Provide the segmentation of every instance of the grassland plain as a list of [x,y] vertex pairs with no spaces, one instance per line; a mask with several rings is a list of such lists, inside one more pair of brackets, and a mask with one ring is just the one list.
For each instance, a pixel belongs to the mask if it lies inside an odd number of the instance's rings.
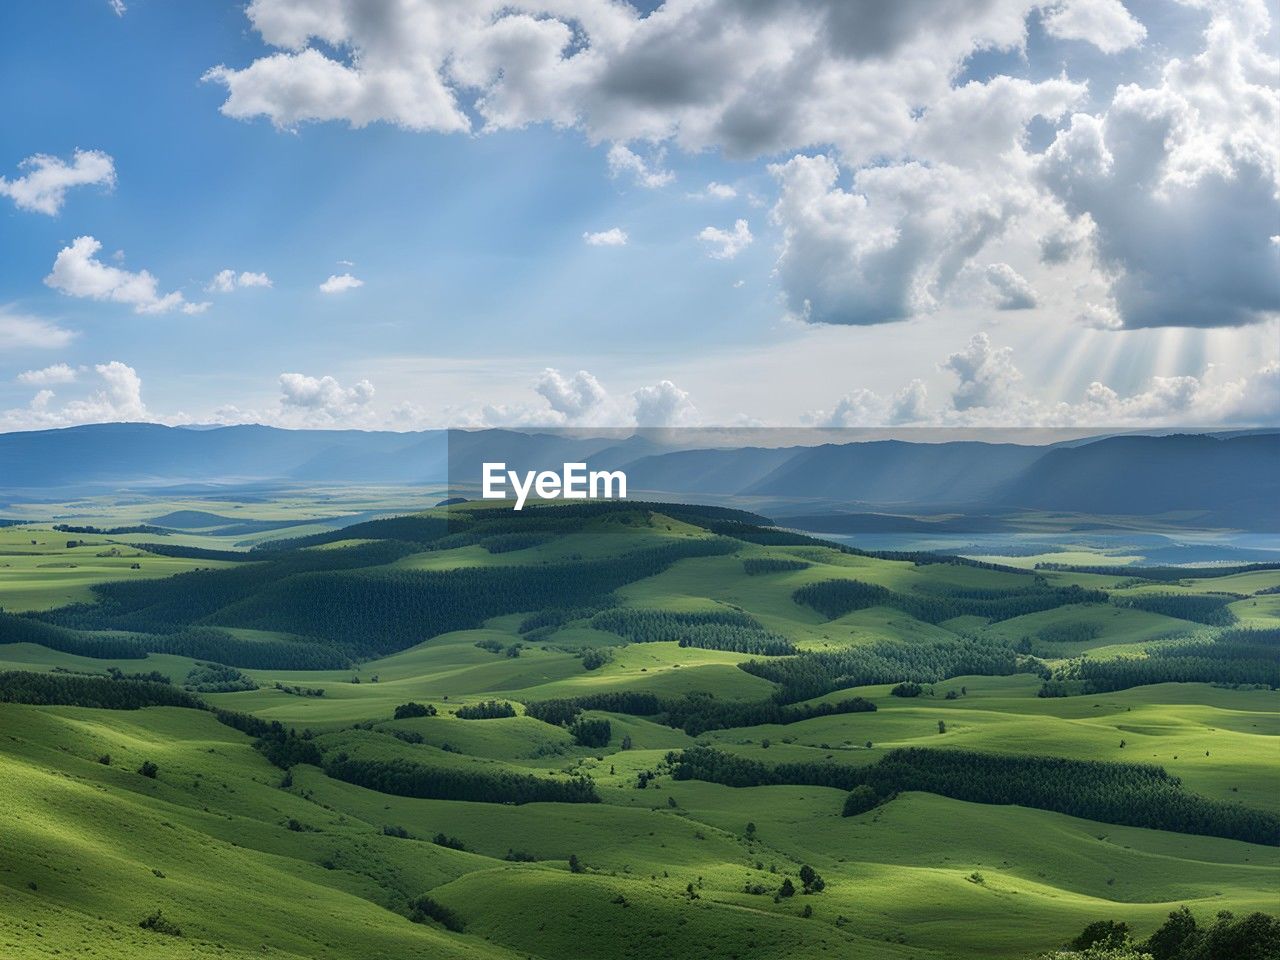
[[[71,522],[108,529],[159,518],[185,523],[178,546],[241,550],[244,559],[201,559],[148,553],[146,534],[63,534],[46,523],[2,528],[0,671],[38,672],[51,680],[155,672],[182,686],[201,658],[154,651],[175,648],[167,638],[205,630],[238,642],[230,665],[255,688],[198,694],[208,706],[304,731],[305,755],[295,763],[272,753],[270,738],[256,739],[196,708],[147,706],[134,711],[45,703],[0,703],[0,956],[192,957],[1031,958],[1104,918],[1127,921],[1140,937],[1183,904],[1210,920],[1217,911],[1276,911],[1280,847],[1199,833],[1129,826],[1016,804],[904,791],[858,815],[843,816],[848,791],[816,783],[733,786],[675,775],[681,752],[699,744],[774,769],[869,768],[905,747],[996,756],[1155,764],[1180,780],[1178,791],[1280,817],[1280,694],[1268,683],[1214,679],[1238,663],[1275,664],[1280,626],[1280,569],[1143,582],[1140,567],[1120,575],[867,554],[760,527],[749,517],[689,507],[535,508],[522,517],[480,509],[432,510],[409,526],[361,522],[347,530],[313,520],[385,506],[373,490],[332,503],[181,501],[87,506]],[[1198,682],[1123,682],[1116,690],[1079,678],[1081,664],[1159,663],[1195,643]],[[319,627],[289,614],[289,604],[263,612],[262,592],[321,605],[340,595],[357,606],[370,635],[391,638],[370,652],[363,637]],[[440,795],[460,782],[477,782],[499,801],[513,785],[589,783],[594,802],[479,802]],[[15,630],[34,616],[76,640],[78,652],[108,638],[136,640],[136,656],[95,658],[20,640]],[[796,600],[805,587],[855,580],[871,600],[832,617]],[[682,616],[634,643],[607,628],[601,610]],[[580,725],[545,722],[546,702],[575,698],[578,721],[608,720],[605,741],[591,740]],[[1167,608],[1224,621],[1215,625],[1129,604],[1129,597],[1207,597],[1204,605]],[[282,655],[314,644],[341,651],[346,665],[300,670]],[[783,636],[799,651],[790,657],[690,645],[696,639],[746,650],[762,636]],[[944,668],[958,646],[983,652],[984,674]],[[751,722],[762,705],[814,708],[810,718]],[[463,720],[456,711],[509,702],[514,716]],[[785,704],[801,668],[818,694]],[[821,891],[801,893],[801,867],[821,874]],[[821,714],[821,707],[861,700],[874,709]],[[309,521],[240,537],[255,522]],[[354,763],[377,774],[363,786],[345,779]],[[395,719],[397,707],[416,702],[435,713]],[[532,576],[548,586],[531,598],[520,585]],[[464,611],[439,630],[439,608]],[[915,696],[895,693],[900,681],[917,681]],[[273,549],[270,537],[303,537]]]

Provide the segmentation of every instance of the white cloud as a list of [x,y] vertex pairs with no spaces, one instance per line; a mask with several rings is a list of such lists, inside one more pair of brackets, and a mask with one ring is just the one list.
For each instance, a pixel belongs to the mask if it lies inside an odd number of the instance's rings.
[[[587,427],[604,428],[693,426],[699,422],[699,415],[688,394],[669,380],[663,380],[616,397],[610,394],[596,376],[584,369],[570,375],[553,368],[545,368],[534,381],[533,389],[542,402],[520,401],[487,404],[478,409],[446,410],[446,420],[453,426],[472,428],[482,427],[543,428]],[[414,411],[420,421],[422,411]]]
[[831,411],[815,411],[802,419],[809,424],[828,427],[873,427],[905,424],[948,427],[1226,427],[1252,425],[1273,426],[1280,417],[1280,361],[1270,360],[1244,376],[1223,379],[1212,366],[1199,375],[1154,376],[1132,393],[1124,394],[1100,381],[1094,381],[1074,399],[1052,400],[1034,395],[1014,363],[1011,349],[994,346],[986,335],[980,333],[939,367],[958,378],[948,404],[930,409],[924,383],[916,379],[891,396],[860,387],[841,398]]
[[127,10],[127,7],[124,0],[107,0],[109,6],[113,13],[118,17],[123,17]]
[[1128,327],[1171,326],[1228,326],[1254,322],[1280,313],[1280,273],[1270,238],[1280,217],[1280,91],[1280,61],[1268,53],[1269,16],[1262,2],[1213,5],[1203,53],[1188,59],[1170,59],[1164,66],[1157,86],[1121,85],[1102,114],[1075,114],[1038,163],[1039,177],[1061,204],[1066,215],[1091,226],[1093,260],[1109,288],[1118,324]]
[[239,273],[231,269],[225,269],[216,274],[205,288],[206,292],[228,293],[240,288],[262,287],[269,288],[273,285],[269,276],[264,273],[243,271]]
[[675,177],[674,173],[661,167],[663,157],[660,152],[648,162],[622,144],[614,144],[608,152],[607,159],[610,176],[615,178],[628,174],[636,185],[649,189],[653,189],[665,186],[674,181]]
[[620,228],[615,227],[599,232],[583,232],[583,240],[590,246],[605,246],[614,247],[625,246],[628,242],[628,234]]
[[1018,310],[1034,308],[1038,304],[1038,299],[1030,283],[1007,263],[994,263],[987,266],[984,275],[993,297],[994,304],[998,310]]
[[375,391],[373,385],[365,378],[347,388],[331,376],[314,377],[298,373],[282,373],[279,377],[281,410],[286,419],[296,415],[306,422],[332,423],[366,411],[373,399]]
[[50,287],[70,296],[122,303],[133,307],[135,314],[157,314],[179,309],[188,315],[203,312],[210,304],[186,302],[181,292],[159,293],[157,279],[147,271],[132,272],[102,263],[96,256],[102,245],[93,236],[79,236],[57,254],[51,273],[43,281]]
[[589,418],[604,408],[608,400],[607,392],[597,379],[587,371],[580,370],[569,378],[553,368],[546,368],[535,384],[535,391],[547,401],[553,411],[570,422],[579,422]]
[[59,363],[44,368],[24,371],[17,376],[17,381],[26,385],[45,386],[64,384],[74,382],[77,378],[76,370],[65,363]]
[[[890,4],[840,0],[668,3],[650,9],[610,0],[538,0],[517,6],[498,0],[461,3],[401,0],[372,14],[361,0],[253,0],[246,14],[270,52],[241,68],[219,66],[206,77],[227,87],[223,113],[242,119],[265,117],[286,128],[308,121],[389,122],[409,129],[454,132],[509,130],[539,123],[580,130],[590,143],[609,143],[610,170],[652,187],[669,181],[663,150],[716,151],[735,159],[802,153],[773,168],[781,195],[772,210],[784,242],[777,273],[789,312],[813,322],[866,325],[916,316],[945,306],[955,279],[982,262],[1008,262],[1025,273],[1024,258],[997,245],[1042,252],[1044,267],[1060,266],[1069,286],[1089,253],[1092,286],[1106,286],[1121,324],[1215,326],[1253,322],[1280,310],[1280,278],[1268,240],[1278,216],[1280,96],[1266,0],[1196,1],[1209,21],[1201,56],[1170,56],[1184,39],[1155,47],[1140,66],[1118,59],[1113,70],[1077,53],[1076,40],[1110,54],[1142,44],[1146,31],[1119,0],[906,0]],[[1034,80],[999,75],[965,83],[974,54],[989,51],[1022,55]],[[1037,117],[1056,129],[1057,142],[1045,157],[1029,126]],[[1050,42],[1028,44],[1028,22],[1039,17]],[[1122,82],[1154,67],[1160,80],[1145,87]],[[1092,101],[1098,113],[1062,119]],[[1090,156],[1090,123],[1103,152]]]
[[953,404],[956,410],[963,411],[976,407],[983,408],[1005,406],[1022,378],[1021,372],[1013,365],[1011,348],[1005,347],[995,348],[986,333],[978,333],[972,337],[964,349],[949,356],[942,367],[957,376],[959,382],[952,395]]
[[[380,119],[411,129],[456,132],[467,130],[470,125],[435,71],[417,71],[400,66],[369,69],[340,63],[311,48],[262,57],[241,71],[216,66],[205,73],[204,80],[225,84],[229,95],[221,109],[225,115],[243,119],[264,115],[280,128],[292,128],[304,121],[343,120],[358,128]],[[257,9],[269,13],[271,4],[261,4]],[[334,36],[335,46],[344,42],[342,37]],[[300,19],[306,18],[306,11],[299,10]]]
[[1044,13],[1043,24],[1047,33],[1060,39],[1079,40],[1090,43],[1105,53],[1116,53],[1139,44],[1146,38],[1146,28],[1131,15],[1120,0],[1064,0]]
[[337,275],[332,275],[319,285],[319,290],[326,295],[331,295],[341,293],[364,286],[364,281],[359,279],[348,273]]
[[726,260],[734,258],[751,244],[754,239],[749,229],[748,222],[744,219],[737,219],[731,231],[709,226],[704,228],[698,235],[699,240],[713,247],[708,253],[711,258]]
[[1210,371],[1202,376],[1152,377],[1144,389],[1126,396],[1098,381],[1091,383],[1080,402],[1046,405],[1041,418],[1056,425],[1093,424],[1101,426],[1198,425],[1222,426],[1243,425],[1274,425],[1280,416],[1280,362],[1270,361],[1248,375],[1229,380],[1216,380]]
[[39,318],[12,312],[7,308],[0,306],[0,349],[55,349],[67,346],[75,337],[76,333]]
[[455,426],[472,427],[570,427],[574,426],[617,427],[627,424],[629,417],[594,375],[583,369],[569,376],[554,368],[545,368],[534,381],[533,390],[542,399],[543,403],[493,403],[485,405],[478,411],[448,411],[450,423]]
[[60,407],[54,405],[55,393],[47,387],[38,391],[27,406],[0,411],[0,427],[7,429],[28,429],[51,428],[98,422],[142,421],[150,419],[150,414],[142,399],[142,381],[134,369],[119,360],[93,366],[98,379],[98,388],[85,396],[69,401]]
[[1022,144],[1026,125],[1033,117],[1059,117],[1084,94],[1084,87],[1061,79],[1036,83],[1001,77],[951,90],[912,127],[911,136],[919,152],[933,161],[912,160],[862,167],[851,174],[848,190],[840,185],[842,169],[831,156],[798,156],[768,168],[781,188],[770,217],[784,235],[777,270],[791,314],[811,322],[866,325],[902,320],[938,308],[956,280],[990,245],[1002,239],[1016,218],[1034,212],[1042,202],[1031,180],[1034,163]]
[[13,200],[19,209],[53,215],[60,212],[68,190],[76,186],[97,185],[112,188],[116,181],[113,158],[102,151],[76,149],[70,163],[52,155],[38,154],[21,161],[20,168],[25,173],[17,179],[8,180],[0,175],[0,194]]
[[[473,127],[460,103],[472,103],[483,129],[512,129],[539,122],[581,128],[593,142],[673,142],[691,152],[719,146],[736,155],[761,155],[823,142],[846,154],[881,155],[910,128],[913,111],[945,91],[965,60],[978,49],[1017,49],[1025,40],[1027,15],[1044,0],[907,0],[894,4],[850,3],[846,0],[745,4],[732,0],[661,5],[650,13],[612,0],[541,0],[515,7],[500,0],[445,4],[429,0],[403,0],[374,16],[361,0],[254,0],[245,12],[271,52],[242,68],[217,66],[205,78],[228,88],[222,112],[241,119],[264,116],[283,128],[309,121],[344,120],[356,127],[380,120],[421,131],[464,132]],[[1066,28],[1083,14],[1064,12]]]
[[816,410],[802,419],[815,426],[838,428],[914,424],[927,421],[932,417],[927,407],[928,395],[926,384],[916,378],[891,396],[883,396],[869,389],[859,388],[841,398],[830,412]]
[[737,196],[737,190],[731,185],[721,183],[714,181],[710,181],[700,196],[710,199],[723,200],[732,199]]
[[671,427],[694,426],[698,421],[698,412],[690,399],[690,395],[669,380],[662,380],[656,384],[642,387],[633,392],[635,424],[640,427]]

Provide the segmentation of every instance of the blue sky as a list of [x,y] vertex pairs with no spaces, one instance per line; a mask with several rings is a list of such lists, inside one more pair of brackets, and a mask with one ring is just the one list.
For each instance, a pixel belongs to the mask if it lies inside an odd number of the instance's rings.
[[[0,426],[20,429],[105,419],[409,427],[517,423],[975,423],[1270,422],[1277,416],[1280,299],[1265,230],[1280,233],[1274,189],[1275,80],[1266,81],[1273,10],[1260,3],[1251,17],[1187,5],[1088,0],[974,5],[974,15],[948,23],[954,6],[917,0],[919,26],[888,23],[876,4],[838,23],[822,3],[777,3],[734,36],[716,11],[682,4],[622,13],[599,0],[520,5],[458,4],[457,21],[441,25],[409,3],[364,21],[355,0],[161,3],[156,0],[72,0],[5,7],[0,178]],[[1184,132],[1128,165],[1160,170],[1162,199],[1108,216],[1134,188],[1117,180],[1128,117],[1158,101]],[[76,164],[75,150],[107,156],[114,175],[33,200],[33,168]],[[1202,53],[1208,28],[1228,32],[1241,77],[1169,76],[1168,61]],[[191,311],[96,288],[99,267],[154,276],[155,298],[178,292]],[[1204,105],[1240,94],[1239,83],[1262,99],[1225,131]],[[271,285],[208,290],[226,269],[268,276]],[[1249,239],[1234,256],[1185,246],[1213,235]],[[81,236],[101,245],[87,262],[80,247],[60,274],[54,261]],[[453,107],[426,109],[439,76]],[[325,279],[347,274],[362,284],[325,294]],[[911,65],[924,50],[940,61],[936,77]],[[1144,236],[1170,204],[1185,212]],[[610,231],[625,244],[590,244],[585,237]],[[1096,140],[1113,160],[1089,168]],[[1244,191],[1250,173],[1272,193]],[[1263,144],[1238,142],[1254,123]],[[1115,94],[1123,82],[1147,97]]]

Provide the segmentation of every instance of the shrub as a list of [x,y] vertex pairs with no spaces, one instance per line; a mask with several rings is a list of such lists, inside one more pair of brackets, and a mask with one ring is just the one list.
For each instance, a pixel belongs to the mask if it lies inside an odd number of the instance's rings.
[[424,923],[430,920],[437,922],[452,932],[463,932],[465,928],[463,920],[453,911],[426,895],[421,895],[408,902],[409,918],[414,923]]
[[456,715],[459,719],[470,720],[479,720],[515,717],[517,714],[515,709],[509,702],[493,700],[489,700],[472,705],[466,705],[459,707],[456,711]]
[[598,748],[607,746],[611,739],[611,725],[608,719],[579,718],[570,728],[570,732],[579,746]]
[[433,705],[414,702],[409,702],[396,706],[393,716],[395,720],[400,720],[421,717],[437,716],[437,710]]
[[883,801],[873,788],[866,784],[858,784],[847,796],[842,812],[842,816],[847,817],[860,815],[880,805]]
[[158,909],[139,922],[140,928],[167,935],[178,937],[182,936],[182,931],[178,926],[163,916],[162,910]]
[[216,663],[199,662],[188,673],[183,684],[186,689],[203,693],[248,691],[258,689],[258,683],[234,667]]
[[612,661],[613,657],[612,652],[606,649],[594,648],[590,648],[583,651],[581,657],[583,665],[585,670],[590,671],[597,669]]

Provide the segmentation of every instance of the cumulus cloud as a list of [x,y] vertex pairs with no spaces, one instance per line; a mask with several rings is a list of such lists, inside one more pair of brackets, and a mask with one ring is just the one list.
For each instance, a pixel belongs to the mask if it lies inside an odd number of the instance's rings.
[[40,369],[27,370],[17,375],[17,381],[26,385],[45,386],[64,384],[74,382],[77,378],[77,371],[66,363],[59,363]]
[[535,391],[545,399],[555,413],[571,422],[578,422],[590,417],[602,409],[608,401],[608,394],[596,377],[584,370],[580,370],[574,375],[567,377],[554,368],[546,368],[535,384]]
[[1263,3],[1244,2],[1213,7],[1202,54],[1165,63],[1158,86],[1121,85],[1103,114],[1076,114],[1058,134],[1039,164],[1040,177],[1070,216],[1091,224],[1093,253],[1099,270],[1107,277],[1118,322],[1127,327],[1240,325],[1280,313],[1280,272],[1271,236],[1280,217],[1280,156],[1275,131],[1280,128],[1280,62],[1265,51],[1270,21]]
[[[914,109],[946,90],[961,64],[977,49],[1019,47],[1025,39],[1027,14],[1045,3],[1034,0],[909,0],[894,4],[824,0],[743,4],[734,0],[662,5],[650,12],[609,0],[545,0],[516,6],[496,0],[462,4],[404,0],[373,17],[359,0],[254,0],[245,12],[271,52],[240,68],[219,65],[205,75],[228,90],[222,113],[241,119],[264,117],[285,128],[309,121],[343,120],[357,127],[380,120],[414,130],[448,132],[473,129],[462,103],[472,103],[482,129],[512,129],[539,122],[580,127],[593,142],[673,141],[689,151],[721,146],[731,153],[757,155],[817,143],[833,143],[843,152],[875,155],[909,129]],[[1063,10],[1064,30],[1085,15]]]
[[939,366],[957,379],[948,403],[930,408],[925,383],[915,379],[894,394],[885,395],[860,387],[843,396],[830,411],[813,411],[803,418],[806,423],[827,427],[873,427],[905,424],[950,427],[1079,427],[1114,428],[1271,426],[1280,418],[1280,361],[1268,361],[1248,375],[1222,379],[1212,367],[1200,375],[1154,376],[1136,391],[1125,394],[1097,380],[1075,397],[1055,401],[1033,394],[1014,363],[1011,349],[993,345],[985,334],[979,334]]
[[751,244],[753,239],[747,220],[737,219],[731,231],[710,226],[704,228],[698,235],[698,239],[711,247],[707,255],[713,258],[725,260],[734,258]]
[[21,349],[55,349],[67,346],[77,334],[43,319],[13,312],[7,308],[0,306],[0,349],[16,350]]
[[731,185],[721,183],[714,181],[710,181],[699,196],[706,199],[725,200],[737,197],[737,189]]
[[678,427],[695,425],[698,420],[698,414],[689,394],[669,380],[662,380],[656,384],[642,387],[633,392],[634,417],[637,427]]
[[39,390],[26,407],[14,408],[0,412],[0,425],[7,429],[51,428],[98,422],[144,421],[151,417],[142,397],[142,381],[134,369],[120,360],[94,365],[97,388],[85,396],[73,399],[60,406],[55,404],[56,394],[46,387]]
[[583,232],[583,240],[590,246],[607,246],[612,247],[625,246],[628,242],[628,234],[620,228],[615,227],[599,232]]
[[636,185],[649,189],[653,189],[668,185],[676,179],[674,173],[661,167],[663,158],[660,152],[649,162],[622,144],[615,144],[609,150],[607,159],[610,175],[615,178],[626,175],[630,177]]
[[[361,0],[253,0],[246,15],[270,51],[243,66],[217,66],[205,78],[226,88],[222,113],[241,119],[263,117],[284,128],[311,121],[389,122],[411,130],[449,132],[515,129],[539,122],[579,130],[590,143],[608,143],[610,170],[647,187],[669,182],[663,150],[718,151],[733,158],[799,154],[772,168],[779,192],[771,214],[784,239],[777,274],[789,312],[812,322],[863,325],[912,317],[944,306],[956,279],[991,261],[1024,262],[996,245],[1019,245],[1051,268],[1087,260],[1121,326],[1228,325],[1252,322],[1280,310],[1280,276],[1269,239],[1280,212],[1275,131],[1280,122],[1276,59],[1268,51],[1271,23],[1266,1],[1196,2],[1208,21],[1202,54],[1168,58],[1153,85],[1143,64],[1143,85],[1100,83],[1091,102],[1086,78],[1071,78],[1077,41],[1111,54],[1142,44],[1147,31],[1120,0],[789,0],[668,3],[651,10],[609,0],[540,0],[516,6],[497,0],[462,4],[401,0],[372,15]],[[1009,50],[1032,60],[1027,79],[1000,75],[968,80],[973,54]],[[1028,21],[1038,17],[1049,40],[1046,54],[1028,43]],[[1039,118],[1057,138],[1046,154],[1029,126]]]
[[916,378],[891,396],[883,396],[869,389],[860,388],[842,397],[830,412],[818,411],[809,414],[803,420],[816,426],[838,428],[918,424],[927,420],[932,416],[928,409],[928,391],[923,381]]
[[262,287],[269,288],[274,284],[266,273],[243,271],[238,273],[231,269],[225,269],[216,274],[205,288],[206,292],[229,293],[241,288]]
[[210,305],[206,302],[194,303],[186,301],[181,292],[159,293],[157,279],[147,271],[132,272],[104,263],[95,256],[103,245],[93,237],[85,235],[77,238],[59,252],[49,275],[44,280],[46,285],[69,296],[127,304],[138,314],[157,314],[169,312],[176,309],[188,314],[202,313]]
[[1146,36],[1146,28],[1131,15],[1120,0],[1066,0],[1046,10],[1042,21],[1047,34],[1061,39],[1086,41],[1105,53],[1116,53],[1142,43]]
[[298,373],[282,373],[279,377],[281,411],[286,416],[297,414],[307,421],[325,423],[343,420],[367,409],[373,400],[375,389],[366,378],[347,388],[331,376],[314,377]]
[[1006,77],[953,89],[914,126],[913,137],[922,153],[940,158],[931,164],[913,160],[863,167],[851,173],[848,187],[841,185],[842,169],[834,157],[799,155],[768,168],[780,187],[770,218],[781,229],[783,241],[777,267],[790,313],[812,323],[864,325],[896,321],[936,309],[958,276],[1019,217],[1037,208],[1037,190],[1029,181],[1032,162],[1022,143],[1026,125],[1034,116],[1059,117],[1083,95],[1083,87],[1060,79],[1037,84]]
[[688,393],[667,379],[642,387],[627,394],[612,395],[590,371],[581,370],[569,375],[554,368],[545,368],[531,386],[541,401],[527,402],[520,401],[488,404],[478,409],[447,411],[449,421],[453,426],[526,428],[583,427],[605,428],[690,426],[699,423],[699,415]]
[[347,272],[339,275],[331,275],[319,285],[319,290],[326,295],[338,294],[364,286],[364,281]]
[[1011,348],[995,347],[986,333],[978,333],[972,337],[964,349],[950,355],[941,366],[957,376],[959,382],[951,396],[955,409],[963,411],[976,407],[988,407],[1005,406],[1022,378],[1021,372],[1013,365]]
[[76,149],[69,164],[56,156],[38,154],[23,160],[19,166],[24,174],[12,181],[0,176],[0,195],[9,197],[19,209],[51,215],[57,215],[63,207],[67,191],[77,186],[96,185],[112,188],[116,181],[114,162],[111,156],[101,151]]
[[1007,263],[995,263],[987,266],[985,273],[985,278],[990,288],[995,306],[1001,310],[1021,310],[1035,307],[1038,301],[1034,290],[1028,281]]

